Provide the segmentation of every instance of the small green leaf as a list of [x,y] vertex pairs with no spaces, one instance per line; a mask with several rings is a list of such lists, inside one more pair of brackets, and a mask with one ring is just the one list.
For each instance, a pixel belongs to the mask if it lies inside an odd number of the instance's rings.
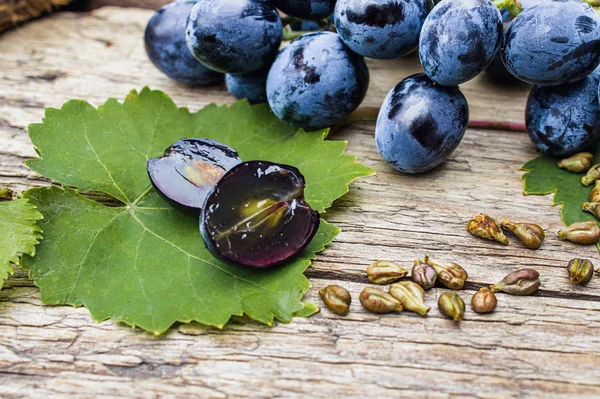
[[[36,210],[35,206],[26,199],[16,199],[18,200],[0,202],[0,289],[3,283],[14,271],[11,264],[19,264],[19,253],[25,253],[33,256],[36,251],[36,246],[41,238],[41,228],[35,223],[42,219],[42,215]],[[0,189],[0,197],[3,199],[9,199],[9,191],[5,189]]]
[[[584,174],[573,173],[558,167],[559,159],[543,155],[530,161],[521,168],[528,173],[523,176],[524,184],[524,193],[528,195],[541,195],[554,194],[552,205],[561,205],[561,218],[564,224],[568,226],[576,222],[590,220],[598,220],[591,214],[581,210],[583,203],[589,201],[590,194],[593,186],[586,187],[581,183],[581,179]],[[598,155],[593,162],[599,162]]]
[[[46,216],[41,225],[46,235],[35,258],[24,258],[24,265],[40,288],[42,303],[86,306],[95,320],[113,319],[157,333],[162,333],[174,323],[195,321],[222,328],[232,316],[245,314],[254,319],[270,325],[274,318],[287,322],[298,312],[307,316],[312,310],[300,300],[310,285],[303,273],[317,253],[333,240],[340,230],[324,220],[312,242],[300,255],[285,265],[267,270],[250,269],[226,264],[210,255],[199,236],[198,221],[175,210],[153,190],[147,175],[146,164],[149,158],[158,156],[177,139],[188,137],[209,138],[228,144],[237,150],[243,160],[263,160],[296,166],[306,178],[306,199],[312,207],[322,212],[348,191],[348,184],[357,177],[372,175],[372,170],[356,163],[355,157],[344,155],[345,142],[324,140],[325,131],[306,133],[281,123],[270,111],[267,105],[250,106],[245,100],[223,108],[210,105],[196,113],[178,107],[163,93],[146,89],[139,93],[131,92],[122,104],[112,98],[97,109],[83,101],[69,101],[60,110],[48,109],[43,123],[29,126],[29,134],[41,158],[26,162],[32,169],[63,184],[76,187],[77,191],[55,187],[29,190],[24,195]],[[103,191],[122,202],[122,206],[109,207],[83,197],[79,192]]]

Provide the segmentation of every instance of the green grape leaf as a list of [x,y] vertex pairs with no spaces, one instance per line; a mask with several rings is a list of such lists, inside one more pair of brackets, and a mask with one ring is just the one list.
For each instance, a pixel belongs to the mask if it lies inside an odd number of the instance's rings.
[[[199,235],[198,220],[175,210],[153,190],[146,172],[147,159],[161,155],[167,147],[180,138],[201,137],[217,140],[235,148],[243,160],[264,160],[292,165],[298,168],[306,178],[306,199],[312,207],[322,212],[348,191],[348,184],[357,177],[372,175],[372,170],[356,163],[355,157],[343,154],[346,142],[324,140],[326,131],[308,133],[280,123],[265,105],[251,106],[245,101],[222,107],[211,105],[195,113],[178,107],[163,93],[145,88],[139,93],[132,91],[123,103],[110,99],[97,109],[82,101],[69,101],[60,109],[48,109],[42,124],[30,125],[28,134],[41,157],[27,162],[29,167],[45,176],[77,189],[55,187],[29,190],[24,194],[46,217],[41,223],[45,236],[34,258],[25,257],[23,263],[40,289],[42,303],[86,306],[96,321],[110,318],[159,334],[167,330],[173,323],[193,321],[222,328],[232,316],[246,314],[251,318],[270,325],[274,318],[287,322],[297,313],[305,317],[316,309],[301,302],[310,285],[303,273],[317,253],[333,240],[340,230],[335,226],[323,221],[313,241],[300,255],[281,267],[259,270],[225,264],[212,256],[205,248]],[[102,191],[122,202],[122,206],[110,207],[86,198],[79,193]]]
[[37,245],[42,237],[41,233],[42,229],[35,223],[43,218],[41,214],[36,210],[35,206],[26,199],[18,199],[10,201],[3,201],[11,198],[7,189],[0,189],[0,288],[2,288],[3,282],[14,272],[12,264],[19,264],[19,253],[24,253],[32,256],[35,255]]
[[294,317],[305,317],[303,318],[309,317],[315,314],[320,312],[321,308],[317,305],[309,302],[305,302],[307,303],[304,303],[304,308],[300,310],[294,314]]
[[[593,220],[598,221],[592,214],[582,211],[582,203],[588,202],[593,185],[586,187],[581,183],[581,179],[584,174],[574,173],[558,167],[558,159],[546,155],[542,155],[526,163],[520,170],[528,172],[523,175],[524,185],[524,193],[527,195],[543,195],[554,194],[552,204],[561,206],[561,218],[564,224],[568,226],[576,222],[582,221]],[[598,155],[596,155],[594,162],[600,162]]]

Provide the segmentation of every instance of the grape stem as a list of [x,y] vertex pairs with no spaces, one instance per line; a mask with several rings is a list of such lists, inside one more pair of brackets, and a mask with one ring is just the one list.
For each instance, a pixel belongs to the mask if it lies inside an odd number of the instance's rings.
[[283,29],[282,36],[282,40],[285,41],[290,41],[309,33],[312,33],[312,31],[295,31],[287,29]]
[[[496,121],[482,120],[470,120],[467,126],[474,129],[519,132],[527,133],[528,131],[526,125],[520,123]],[[377,107],[371,107],[365,106],[359,108],[343,121],[334,126],[331,130],[332,134],[344,127],[359,121],[372,121],[377,119],[380,109]]]
[[286,16],[281,18],[282,24],[283,26],[290,25],[296,23],[301,23],[302,21],[303,20],[295,17]]
[[312,33],[312,32],[329,31],[336,32],[335,25],[326,18],[319,21],[315,21],[319,24],[320,28],[316,30],[310,31],[295,31],[291,28],[291,24],[295,23],[299,23],[304,20],[298,18],[292,17],[283,17],[282,20],[283,29],[282,34],[282,41],[290,41],[305,34]]
[[528,131],[526,125],[521,123],[507,122],[494,121],[480,120],[471,120],[467,123],[469,128],[485,130],[492,130],[505,131],[527,133]]
[[[493,2],[495,6],[499,9],[508,9],[508,10],[512,19],[516,17],[521,13],[523,9],[521,3],[517,0],[494,0]],[[588,0],[591,1],[596,1],[594,0]]]

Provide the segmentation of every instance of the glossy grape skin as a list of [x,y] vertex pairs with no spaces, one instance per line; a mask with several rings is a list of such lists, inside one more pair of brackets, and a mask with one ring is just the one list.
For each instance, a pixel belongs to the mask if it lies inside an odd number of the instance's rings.
[[226,73],[236,74],[247,73],[268,67],[276,55],[282,40],[282,26],[280,17],[274,7],[266,0],[202,0],[195,4],[190,13],[186,27],[186,40],[188,48],[198,60],[213,70]]
[[272,0],[273,4],[287,15],[303,19],[314,20],[318,20],[326,18],[334,12],[335,0]]
[[148,174],[152,184],[157,192],[166,199],[175,207],[187,213],[195,215],[199,214],[208,195],[212,190],[214,186],[225,173],[242,162],[235,150],[222,143],[212,140],[201,138],[188,138],[179,140],[166,149],[162,157],[149,159],[147,165]]
[[417,49],[420,32],[426,17],[433,7],[433,0],[338,0],[334,12],[334,18],[337,31],[340,37],[349,48],[363,56],[378,59],[391,59],[403,56]]
[[348,117],[360,104],[364,98],[369,84],[369,73],[363,58],[346,47],[337,34],[330,32],[319,32],[305,35],[293,41],[279,53],[270,70],[267,79],[267,94],[269,105],[276,116],[285,123],[309,130],[314,130],[332,126]]
[[255,104],[267,102],[266,88],[266,84],[268,69],[266,70],[260,70],[244,74],[227,74],[225,80],[228,91],[237,98],[240,99],[247,98],[251,104]]
[[197,61],[187,48],[185,38],[185,31],[186,21],[195,1],[179,1],[179,2],[167,4],[155,13],[146,26],[144,37],[146,51],[150,59],[155,66],[170,78],[186,85],[212,85],[219,84],[223,79],[223,75],[208,68]]
[[200,221],[200,231],[207,248],[216,256],[228,262],[256,268],[270,267],[281,263],[295,256],[306,247],[317,232],[320,222],[320,215],[307,204],[304,199],[305,180],[299,170],[293,167],[264,161],[250,161],[238,165],[225,174],[206,199]]
[[421,173],[431,170],[444,162],[460,143],[467,127],[469,116],[469,109],[466,99],[457,87],[438,86],[424,74],[420,73],[409,77],[400,82],[389,92],[384,101],[377,120],[375,137],[378,150],[384,160],[397,170],[407,173]]
[[598,98],[598,88],[600,81],[600,74],[596,72],[580,81],[557,86],[533,86],[528,99],[526,110],[526,122],[530,137],[538,149],[544,153],[552,156],[561,157],[568,156],[581,151],[598,141],[600,137],[600,106]]
[[548,0],[547,2],[526,9],[511,22],[504,35],[502,57],[508,71],[520,80],[537,85],[557,85],[581,80],[593,71],[600,63],[600,19],[589,5],[577,0]]
[[419,52],[421,63],[426,73],[432,80],[441,85],[452,86],[460,84],[472,79],[480,73],[491,63],[501,44],[503,29],[502,18],[500,12],[490,0],[441,0],[429,14],[424,24],[420,35]]

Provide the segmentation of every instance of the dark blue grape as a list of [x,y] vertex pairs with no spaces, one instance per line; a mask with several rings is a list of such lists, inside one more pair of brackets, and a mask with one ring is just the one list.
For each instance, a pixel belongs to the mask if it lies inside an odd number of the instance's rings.
[[369,73],[363,58],[346,47],[337,34],[330,32],[319,32],[305,35],[293,41],[279,53],[269,72],[267,80],[267,94],[269,105],[276,116],[283,122],[309,130],[319,129],[334,125],[349,116],[361,103],[366,93],[369,82]]
[[486,73],[494,82],[509,84],[522,83],[511,74],[506,68],[502,60],[501,54],[499,51],[492,61],[485,71]]
[[227,261],[251,267],[263,268],[279,264],[293,257],[309,244],[318,229],[320,222],[320,214],[311,209],[304,199],[305,180],[299,170],[290,166],[261,161],[252,161],[240,164],[225,174],[208,197],[204,205],[200,223],[201,234],[207,247],[211,252]]
[[273,4],[287,15],[303,19],[316,20],[327,18],[333,11],[335,4],[335,0],[272,0]]
[[207,139],[195,139],[191,138],[179,140],[166,149],[162,157],[150,159],[147,164],[147,168],[150,179],[157,192],[171,202],[174,206],[189,213],[198,214],[202,208],[208,195],[216,184],[227,171],[241,162],[236,151],[222,143]]
[[153,64],[166,75],[179,82],[188,85],[211,85],[221,83],[223,75],[208,68],[197,61],[189,51],[186,45],[185,36],[186,19],[196,1],[180,1],[176,3],[167,4],[154,14],[148,23],[144,35],[146,51]]
[[417,49],[420,32],[426,17],[433,7],[433,0],[338,0],[334,14],[336,29],[341,38],[348,47],[359,54],[369,58],[384,59],[391,59],[403,56]]
[[529,96],[526,111],[526,123],[531,139],[539,150],[549,155],[559,157],[566,156],[579,152],[597,141],[600,137],[600,105],[598,99],[599,73],[595,72],[584,79],[576,82],[557,86],[534,86]]
[[191,11],[187,22],[186,33],[187,46],[196,58],[211,69],[221,72],[237,74],[251,72],[259,69],[268,67],[276,55],[282,40],[282,27],[281,20],[275,8],[271,6],[267,0],[202,0],[195,4]]
[[540,85],[557,85],[581,80],[595,69],[600,63],[600,19],[590,6],[578,0],[550,0],[539,5],[527,8],[511,22],[504,36],[502,57],[507,68],[515,77],[529,83]]
[[501,14],[490,0],[442,0],[427,17],[420,35],[419,54],[421,62],[427,75],[434,81],[442,85],[452,86],[460,84],[472,79],[480,73],[491,63],[501,44],[503,28]]
[[261,70],[243,74],[235,75],[227,74],[225,80],[228,91],[238,99],[247,98],[250,103],[254,104],[267,102],[266,85],[268,70]]
[[321,29],[321,27],[318,22],[308,20],[304,20],[302,21],[293,23],[289,26],[295,31],[316,31]]
[[397,170],[408,173],[420,173],[428,171],[443,163],[459,144],[467,127],[469,116],[468,103],[458,87],[438,86],[425,75],[421,73],[409,77],[402,81],[389,92],[383,103],[377,120],[375,137],[378,150],[384,160]]

